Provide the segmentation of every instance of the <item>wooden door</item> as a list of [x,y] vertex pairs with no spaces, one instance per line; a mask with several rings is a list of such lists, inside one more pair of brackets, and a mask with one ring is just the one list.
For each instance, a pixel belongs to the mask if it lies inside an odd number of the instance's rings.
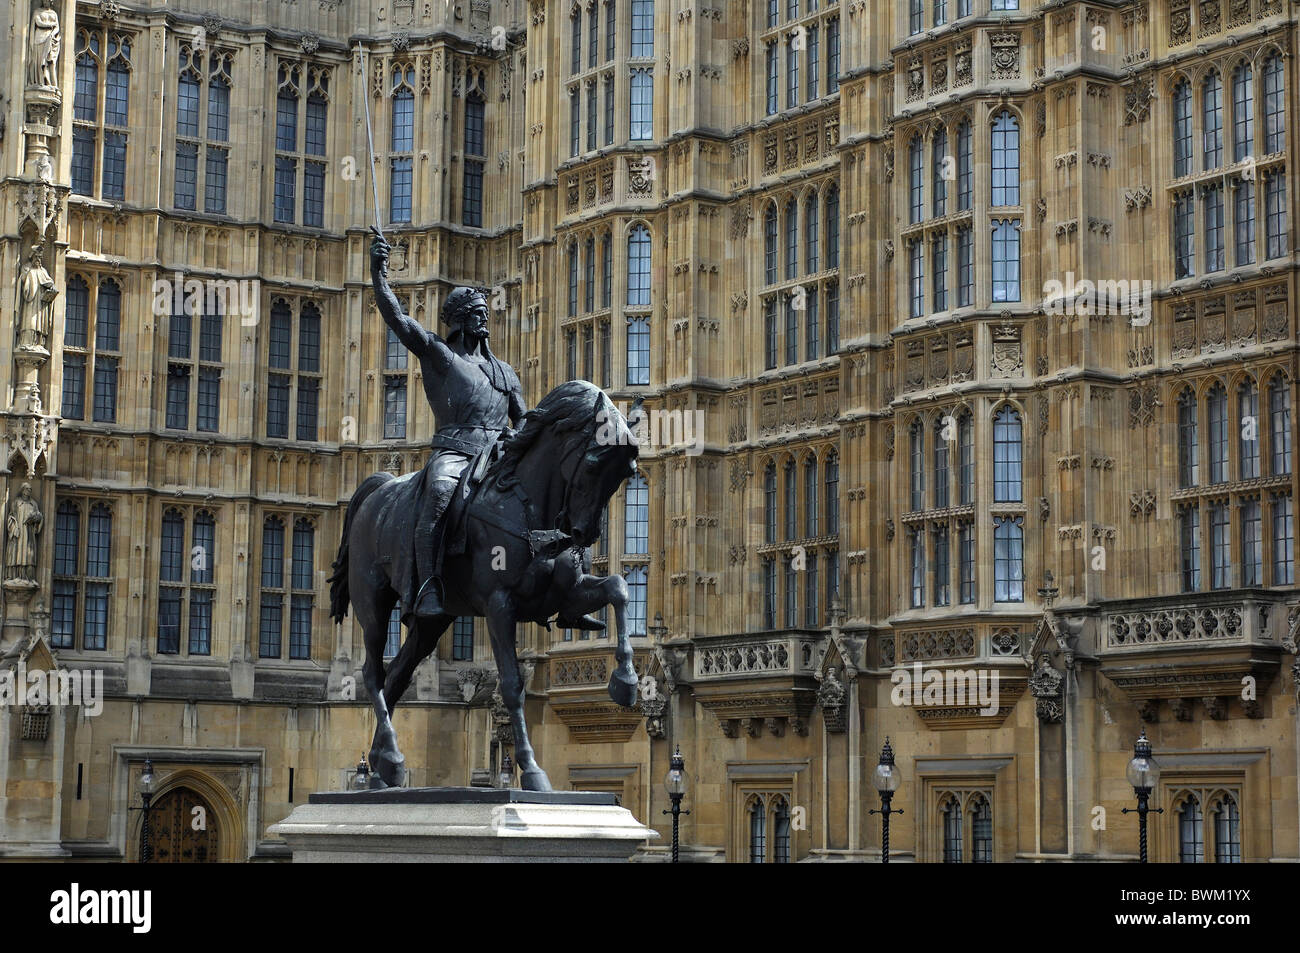
[[204,798],[189,788],[176,788],[162,795],[151,806],[149,814],[151,856],[150,861],[154,863],[201,863],[218,861],[218,833],[214,812]]

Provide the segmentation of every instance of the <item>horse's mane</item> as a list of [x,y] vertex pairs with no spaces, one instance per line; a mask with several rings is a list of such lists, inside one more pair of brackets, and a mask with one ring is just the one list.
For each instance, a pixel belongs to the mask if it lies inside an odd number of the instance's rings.
[[555,436],[566,435],[594,423],[604,404],[608,414],[617,415],[617,410],[598,387],[584,380],[571,380],[556,387],[533,409],[525,413],[523,421],[517,431],[504,442],[503,456],[496,468],[496,484],[503,488],[514,480],[516,467],[541,436],[548,433]]

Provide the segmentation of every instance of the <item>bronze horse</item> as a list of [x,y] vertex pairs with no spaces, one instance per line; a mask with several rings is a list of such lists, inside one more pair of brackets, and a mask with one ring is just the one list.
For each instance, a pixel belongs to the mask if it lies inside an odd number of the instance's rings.
[[378,721],[369,757],[372,769],[386,786],[403,786],[407,774],[390,715],[408,686],[417,665],[433,651],[441,635],[458,615],[486,617],[499,678],[501,698],[512,719],[516,757],[524,790],[550,791],[550,781],[535,759],[523,715],[524,688],[514,647],[517,622],[547,623],[558,615],[569,620],[611,604],[617,629],[616,668],[607,686],[612,700],[630,708],[636,701],[637,686],[626,622],[627,584],[620,575],[601,577],[583,571],[585,548],[599,537],[601,514],[621,483],[636,472],[638,447],[627,420],[597,386],[577,379],[558,386],[526,415],[518,431],[504,440],[503,451],[466,503],[464,554],[446,557],[443,568],[447,614],[416,622],[386,672],[383,657],[389,620],[400,595],[389,569],[412,544],[416,472],[397,478],[381,471],[365,479],[348,504],[339,552],[331,579],[331,616],[341,624],[350,603],[363,629],[366,653],[363,675]]

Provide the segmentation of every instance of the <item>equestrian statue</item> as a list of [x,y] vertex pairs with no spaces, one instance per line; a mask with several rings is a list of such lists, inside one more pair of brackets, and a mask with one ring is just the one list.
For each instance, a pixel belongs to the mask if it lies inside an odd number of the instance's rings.
[[[626,622],[627,586],[622,576],[591,576],[587,547],[599,536],[601,514],[620,485],[636,471],[638,448],[631,425],[601,390],[587,381],[571,380],[555,388],[535,409],[525,411],[519,379],[489,348],[488,309],[482,291],[461,286],[449,293],[439,316],[449,330],[445,339],[404,314],[386,279],[390,247],[378,230],[372,227],[371,276],[380,315],[404,346],[420,360],[424,388],[437,424],[430,457],[423,470],[397,477],[383,471],[364,479],[349,503],[331,583],[331,615],[341,624],[350,605],[363,630],[366,653],[363,675],[378,721],[369,757],[373,786],[404,786],[407,774],[391,718],[419,663],[432,653],[441,635],[458,616],[486,617],[498,673],[500,696],[510,716],[523,789],[551,791],[549,780],[535,759],[524,720],[524,687],[515,651],[515,625],[524,621],[569,628],[604,629],[589,613],[610,604],[617,629],[616,668],[607,687],[612,700],[630,708],[636,701],[637,683]],[[395,659],[386,668],[383,657],[391,611],[400,603],[407,635]]]

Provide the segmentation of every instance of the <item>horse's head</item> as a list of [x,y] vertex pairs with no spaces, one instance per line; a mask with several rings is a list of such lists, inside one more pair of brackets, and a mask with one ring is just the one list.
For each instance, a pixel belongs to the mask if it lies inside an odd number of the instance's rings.
[[572,536],[579,545],[588,546],[599,537],[602,512],[620,485],[636,472],[638,445],[626,418],[599,388],[587,381],[573,380],[558,386],[527,414],[523,425],[507,446],[505,463],[508,471],[522,482],[546,482],[555,527]]
[[580,458],[571,472],[563,474],[567,484],[567,503],[563,515],[569,524],[559,528],[571,534],[580,545],[590,545],[599,537],[601,517],[611,498],[628,478],[636,474],[639,448],[630,423],[603,392],[598,391],[593,406],[594,429]]

